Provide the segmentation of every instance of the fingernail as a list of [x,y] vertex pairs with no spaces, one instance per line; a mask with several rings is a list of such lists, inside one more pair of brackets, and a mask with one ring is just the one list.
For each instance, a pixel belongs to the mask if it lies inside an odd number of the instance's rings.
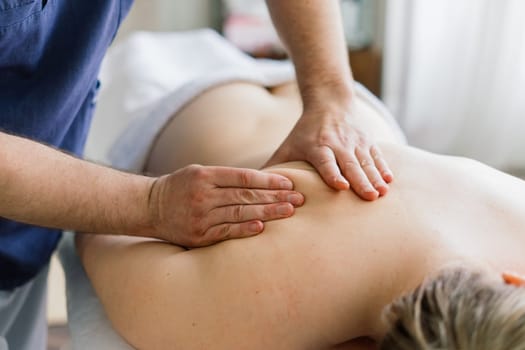
[[293,206],[292,208],[289,204],[282,204],[278,206],[276,210],[278,215],[281,216],[287,216],[291,214],[293,210]]
[[344,177],[340,176],[334,176],[334,178],[335,182],[342,183],[348,183],[348,182]]
[[249,224],[249,231],[253,233],[258,233],[262,231],[263,226],[261,222],[256,221]]
[[380,188],[387,188],[389,187],[387,183],[383,181],[378,181],[373,184],[373,186],[377,191]]
[[377,190],[370,186],[366,186],[363,191],[366,193],[377,193]]
[[338,187],[341,188],[346,189],[350,186],[347,180],[343,178],[336,178],[335,181]]
[[304,200],[303,196],[299,194],[292,194],[287,197],[287,201],[294,205],[295,206],[303,204],[303,200]]
[[286,180],[281,180],[280,185],[280,189],[288,190],[292,190],[293,188],[293,184],[290,180],[284,179]]

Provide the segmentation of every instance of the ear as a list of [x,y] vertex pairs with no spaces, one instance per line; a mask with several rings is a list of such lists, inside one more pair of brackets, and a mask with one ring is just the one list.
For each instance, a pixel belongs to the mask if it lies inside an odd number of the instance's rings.
[[513,285],[517,287],[525,287],[525,277],[511,272],[504,272],[503,274],[502,272],[502,277],[505,283],[511,285]]

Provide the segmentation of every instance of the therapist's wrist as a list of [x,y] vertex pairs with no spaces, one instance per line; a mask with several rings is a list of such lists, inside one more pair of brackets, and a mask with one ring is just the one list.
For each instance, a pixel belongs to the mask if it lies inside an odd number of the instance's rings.
[[126,200],[127,204],[121,216],[122,224],[121,229],[125,228],[125,231],[117,230],[122,234],[154,238],[158,237],[157,226],[158,208],[153,205],[154,201],[152,199],[155,185],[157,178],[137,175],[133,175],[133,178],[130,184]]
[[353,81],[328,81],[313,85],[305,85],[301,90],[301,94],[303,101],[305,111],[319,109],[322,105],[324,109],[348,109],[353,101],[354,95]]
[[354,92],[352,88],[344,86],[328,85],[322,86],[324,87],[305,91],[303,98],[304,111],[303,116],[309,115],[315,117],[320,115],[325,117],[340,118],[346,118],[349,114],[354,97]]

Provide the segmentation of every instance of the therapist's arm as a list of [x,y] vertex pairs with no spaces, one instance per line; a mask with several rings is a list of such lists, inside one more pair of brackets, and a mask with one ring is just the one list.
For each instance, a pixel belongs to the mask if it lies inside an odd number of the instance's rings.
[[291,190],[293,186],[291,181],[282,176],[244,169],[190,166],[168,175],[157,178],[129,174],[81,160],[42,144],[0,132],[0,217],[35,225],[89,232],[135,235],[158,238],[185,246],[204,246],[226,239],[250,236],[261,232],[265,221],[290,216],[295,211],[291,201],[296,205],[302,204],[303,196]]
[[319,172],[326,183],[335,189],[344,190],[350,187],[364,199],[372,200],[387,193],[388,183],[394,178],[378,147],[354,125],[352,116],[353,82],[343,30],[338,0],[311,0],[297,1],[267,0],[272,18],[283,42],[287,48],[294,63],[304,106],[303,114],[293,130],[273,156],[267,165],[292,160],[305,160],[310,162]]

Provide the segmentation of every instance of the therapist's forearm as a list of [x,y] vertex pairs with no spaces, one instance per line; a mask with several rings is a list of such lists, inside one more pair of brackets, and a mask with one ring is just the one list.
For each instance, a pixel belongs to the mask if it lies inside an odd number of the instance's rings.
[[148,215],[148,196],[154,179],[137,175],[128,174],[81,160],[39,143],[0,132],[0,216],[21,222],[42,226],[102,233],[131,234],[146,234],[151,227]]
[[296,68],[298,81],[305,104],[311,99],[317,100],[328,96],[349,101],[352,97],[352,90],[353,80],[349,63],[342,24],[339,0],[304,0],[298,1],[266,0],[274,23],[283,42],[287,48]]

